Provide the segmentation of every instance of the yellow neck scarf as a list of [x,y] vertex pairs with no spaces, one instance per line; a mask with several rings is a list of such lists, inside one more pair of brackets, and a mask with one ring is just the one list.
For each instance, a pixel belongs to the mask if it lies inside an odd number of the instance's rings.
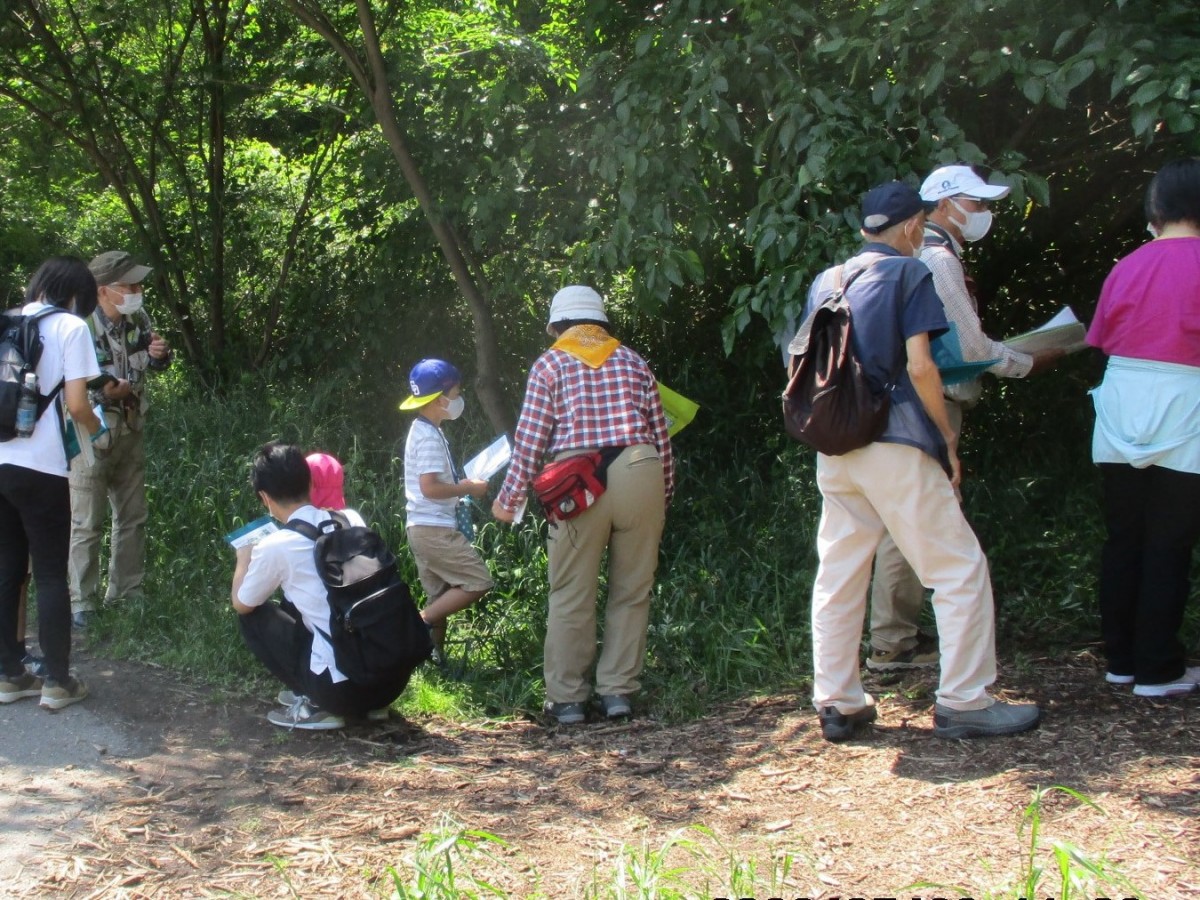
[[599,368],[620,345],[620,341],[610,336],[605,329],[596,325],[577,325],[567,330],[557,339],[551,348],[562,350],[592,368]]

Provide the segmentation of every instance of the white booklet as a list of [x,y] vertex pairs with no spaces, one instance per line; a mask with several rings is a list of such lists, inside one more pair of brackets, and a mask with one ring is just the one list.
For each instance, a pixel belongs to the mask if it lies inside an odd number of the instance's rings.
[[507,465],[511,459],[512,451],[511,444],[507,435],[502,434],[483,450],[464,465],[464,474],[467,479],[478,480],[487,480]]
[[246,546],[253,546],[267,536],[279,530],[277,523],[271,516],[266,515],[246,524],[225,536],[225,540],[236,550]]
[[1069,354],[1088,347],[1085,339],[1086,328],[1077,318],[1069,306],[1064,306],[1062,310],[1042,326],[1029,332],[1006,339],[1004,343],[1013,349],[1023,353],[1031,353],[1048,348],[1060,348]]

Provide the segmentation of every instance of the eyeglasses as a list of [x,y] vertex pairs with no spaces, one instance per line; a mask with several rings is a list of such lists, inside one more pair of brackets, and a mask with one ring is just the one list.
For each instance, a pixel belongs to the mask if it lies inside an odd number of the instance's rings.
[[967,201],[975,205],[973,211],[985,211],[990,209],[990,202],[992,201],[966,196],[962,196],[955,198],[957,202]]

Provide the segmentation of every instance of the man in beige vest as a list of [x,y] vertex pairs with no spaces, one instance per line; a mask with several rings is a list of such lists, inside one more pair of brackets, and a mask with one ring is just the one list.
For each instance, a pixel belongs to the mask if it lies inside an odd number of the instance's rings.
[[105,517],[111,504],[112,531],[106,602],[140,596],[145,572],[145,525],[147,517],[143,431],[148,404],[145,380],[148,373],[162,371],[171,364],[171,351],[166,341],[154,330],[150,318],[142,308],[142,283],[152,270],[122,251],[108,251],[88,263],[99,287],[98,305],[88,322],[93,334],[102,376],[90,383],[92,404],[101,406],[109,432],[96,441],[95,463],[88,467],[80,456],[72,462],[70,474],[72,521],[69,567],[73,624],[85,628],[100,595],[100,548]]

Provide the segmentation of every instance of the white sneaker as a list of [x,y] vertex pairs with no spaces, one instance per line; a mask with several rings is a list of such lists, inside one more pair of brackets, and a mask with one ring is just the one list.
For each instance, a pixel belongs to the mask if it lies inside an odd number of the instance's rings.
[[1195,691],[1200,683],[1200,667],[1186,668],[1184,675],[1172,682],[1160,684],[1136,684],[1132,692],[1137,696],[1155,698],[1168,698],[1186,695]]
[[1132,685],[1135,681],[1134,675],[1120,675],[1107,671],[1105,675],[1105,680],[1108,684],[1119,685]]

